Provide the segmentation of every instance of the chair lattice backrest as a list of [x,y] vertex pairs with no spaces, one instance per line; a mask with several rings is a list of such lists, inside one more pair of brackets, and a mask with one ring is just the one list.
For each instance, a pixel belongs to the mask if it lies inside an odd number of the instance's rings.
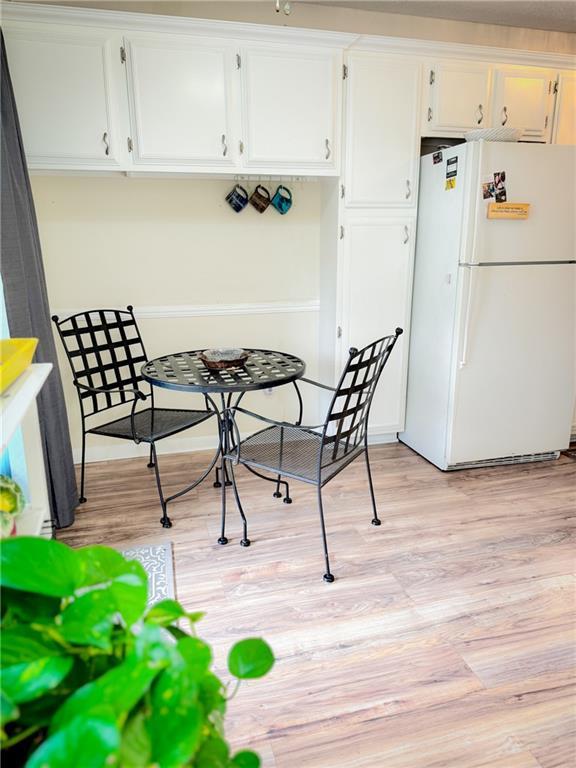
[[396,329],[396,333],[379,339],[360,350],[352,348],[332,401],[325,423],[323,437],[323,465],[342,458],[360,446],[365,439],[372,400],[382,371],[402,329]]
[[82,411],[86,415],[91,415],[133,400],[133,394],[126,390],[137,389],[143,378],[140,373],[141,365],[147,361],[145,350],[133,312],[133,307],[128,306],[127,310],[104,309],[82,312],[61,320],[56,316],[52,318],[57,328],[71,366],[75,383],[98,389],[111,390],[96,394],[78,387]]

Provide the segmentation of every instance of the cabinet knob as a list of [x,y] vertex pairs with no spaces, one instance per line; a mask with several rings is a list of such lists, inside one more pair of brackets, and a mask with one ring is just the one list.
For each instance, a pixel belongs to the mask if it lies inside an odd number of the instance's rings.
[[411,196],[412,193],[411,188],[410,180],[408,178],[406,181],[406,190],[405,199],[408,200]]
[[502,109],[502,118],[501,125],[503,126],[507,123],[508,119],[507,107],[505,105]]
[[483,110],[483,105],[479,103],[478,108],[478,114],[479,116],[477,120],[477,124],[480,125],[482,122],[484,117]]
[[430,121],[431,123],[433,114],[431,106],[430,108],[429,106],[427,114],[427,119],[429,123]]
[[222,134],[221,138],[222,148],[222,155],[225,157],[227,155],[228,147],[226,141],[226,135]]
[[110,151],[110,146],[108,137],[108,133],[105,131],[102,136],[102,140],[105,146],[105,155],[109,157]]
[[325,159],[327,160],[329,159],[331,155],[331,151],[330,142],[328,138],[326,138],[325,141],[325,146],[326,150]]
[[403,244],[407,244],[409,240],[409,231],[407,225],[404,225],[404,237]]

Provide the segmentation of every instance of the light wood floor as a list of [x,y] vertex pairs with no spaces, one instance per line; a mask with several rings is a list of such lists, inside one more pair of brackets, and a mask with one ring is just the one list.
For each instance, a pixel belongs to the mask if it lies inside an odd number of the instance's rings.
[[[266,768],[571,768],[576,765],[573,672],[575,648],[574,515],[576,508],[576,462],[566,457],[553,462],[445,474],[400,444],[372,448],[373,471],[382,527],[372,528],[364,465],[359,460],[325,488],[325,506],[335,583],[325,585],[314,488],[293,483],[291,507],[271,497],[272,486],[238,469],[240,489],[250,524],[251,548],[239,547],[240,527],[234,503],[230,503],[229,545],[218,546],[219,493],[209,483],[171,506],[172,530],[161,529],[153,475],[141,459],[89,465],[87,503],[79,510],[76,525],[58,536],[71,545],[163,540],[173,541],[178,598],[190,609],[207,611],[199,633],[215,646],[218,670],[224,675],[227,648],[238,638],[263,635],[272,645],[278,661],[268,678],[243,684],[230,706],[227,733],[235,748],[248,745],[261,752]],[[205,454],[160,457],[168,487],[176,489],[207,459]]]

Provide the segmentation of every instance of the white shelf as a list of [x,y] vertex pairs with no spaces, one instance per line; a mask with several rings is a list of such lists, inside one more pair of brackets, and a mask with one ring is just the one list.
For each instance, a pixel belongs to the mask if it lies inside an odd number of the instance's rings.
[[17,429],[21,427],[28,480],[28,503],[21,515],[16,519],[16,531],[18,535],[40,535],[44,522],[50,521],[50,510],[46,482],[42,444],[36,402],[36,398],[52,369],[52,364],[32,364],[0,397],[0,416],[1,450],[5,449]]
[[0,397],[1,452],[5,449],[17,428],[20,426],[30,407],[34,403],[37,396],[52,369],[52,364],[48,363],[33,364],[22,374],[16,380]]

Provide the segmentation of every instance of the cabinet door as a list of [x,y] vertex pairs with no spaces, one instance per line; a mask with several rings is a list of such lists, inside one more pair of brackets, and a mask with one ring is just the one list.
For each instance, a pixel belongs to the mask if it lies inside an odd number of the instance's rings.
[[237,156],[232,120],[233,100],[233,50],[224,45],[168,35],[130,36],[126,41],[127,70],[132,133],[134,163],[170,166],[179,166],[180,171],[189,166],[233,166]]
[[112,34],[79,28],[60,29],[25,23],[7,24],[6,35],[7,54],[28,163],[31,168],[60,169],[94,169],[117,168],[122,159],[125,137],[119,129],[118,85],[120,81],[120,39]]
[[419,165],[419,139],[418,122],[420,83],[420,65],[412,61],[373,54],[351,54],[348,59],[348,74],[346,116],[346,146],[345,205],[354,207],[415,206],[417,197],[417,177]]
[[413,218],[391,219],[378,214],[364,215],[351,213],[346,218],[344,228],[344,250],[342,284],[342,326],[341,366],[344,362],[347,351],[351,345],[359,348],[402,327],[405,333],[400,337],[383,373],[374,398],[370,420],[370,433],[375,434],[389,434],[404,429],[407,359],[414,246]]
[[243,125],[242,148],[244,153],[243,164],[248,168],[310,170],[317,174],[335,174],[338,168],[339,136],[339,96],[341,85],[340,53],[332,50],[278,45],[273,47],[264,46],[244,49],[241,53],[241,65],[243,104]]
[[567,145],[572,145],[576,144],[576,73],[572,72],[564,72],[560,74],[557,83],[557,93],[553,132],[552,139],[554,143]]
[[435,132],[461,133],[470,129],[489,126],[490,86],[491,69],[488,65],[463,61],[435,62],[426,72],[426,83],[429,89],[429,96],[426,108],[423,133],[427,135],[430,131]]
[[494,83],[492,118],[491,122],[493,127],[504,126],[518,128],[523,130],[522,139],[527,140],[548,141],[550,136],[552,97],[555,73],[547,70],[524,67],[509,67],[500,69],[495,72]]

